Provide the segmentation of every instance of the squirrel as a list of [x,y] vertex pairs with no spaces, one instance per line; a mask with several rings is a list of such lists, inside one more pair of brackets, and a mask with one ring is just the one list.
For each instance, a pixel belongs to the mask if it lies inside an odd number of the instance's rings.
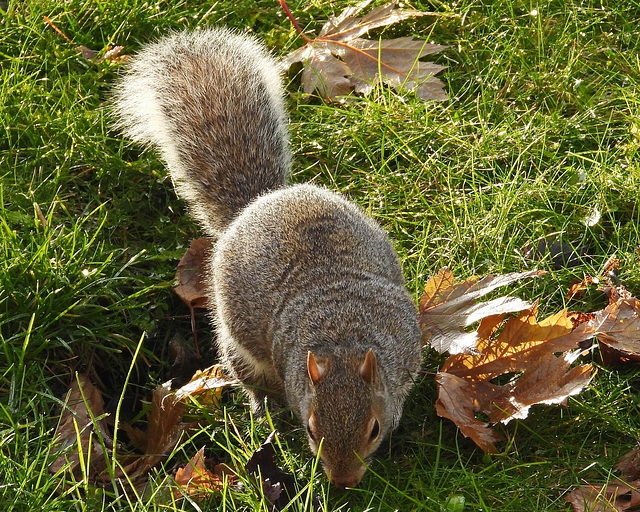
[[318,455],[331,482],[341,488],[357,486],[366,472],[366,464],[385,436],[398,425],[406,398],[421,365],[421,338],[415,306],[406,288],[399,261],[387,234],[355,204],[323,188],[308,184],[288,185],[291,163],[283,86],[278,63],[257,39],[223,27],[173,33],[145,47],[132,59],[114,87],[113,106],[116,127],[133,140],[158,150],[170,173],[179,197],[186,201],[191,214],[214,243],[205,274],[220,360],[243,385],[255,415],[265,415],[265,399],[281,396],[302,422],[312,452]]

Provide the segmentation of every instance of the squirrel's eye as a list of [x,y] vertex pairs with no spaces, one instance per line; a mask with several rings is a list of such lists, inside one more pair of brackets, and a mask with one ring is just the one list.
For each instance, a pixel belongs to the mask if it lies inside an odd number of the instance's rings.
[[380,432],[380,429],[378,420],[374,418],[371,430],[370,437],[370,441],[374,441],[378,436]]

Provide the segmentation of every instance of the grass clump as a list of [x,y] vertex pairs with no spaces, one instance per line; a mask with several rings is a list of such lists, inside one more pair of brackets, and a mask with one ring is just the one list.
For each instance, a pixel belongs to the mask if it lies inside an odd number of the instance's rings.
[[[105,107],[119,64],[86,60],[77,51],[79,44],[100,51],[112,43],[125,45],[127,54],[167,31],[217,23],[253,31],[279,54],[298,45],[294,32],[275,3],[243,1],[196,5],[188,2],[0,2],[0,335],[0,501],[13,510],[198,510],[267,510],[267,503],[246,483],[242,490],[225,489],[200,505],[169,493],[172,471],[205,443],[208,455],[242,466],[275,424],[278,429],[278,462],[307,485],[288,510],[310,510],[308,491],[318,492],[323,510],[567,511],[566,492],[584,481],[606,484],[618,457],[630,449],[639,435],[637,390],[640,374],[633,365],[620,370],[601,368],[589,390],[569,401],[569,408],[538,406],[526,420],[500,427],[507,440],[498,455],[485,456],[434,411],[436,390],[432,375],[425,375],[410,397],[401,426],[385,444],[360,488],[344,492],[330,488],[305,447],[304,435],[293,418],[283,413],[272,425],[251,420],[241,396],[229,396],[225,413],[196,408],[210,420],[185,437],[139,496],[126,495],[118,485],[101,488],[89,480],[71,485],[47,470],[57,453],[52,438],[61,401],[75,371],[84,371],[91,361],[91,377],[104,393],[107,411],[113,416],[130,368],[129,388],[137,404],[170,374],[167,342],[176,331],[190,332],[186,312],[169,291],[178,259],[198,231],[175,196],[158,155],[138,151],[110,129]],[[295,74],[288,85],[296,182],[311,181],[349,195],[390,231],[403,262],[408,283],[417,298],[427,277],[446,264],[460,277],[544,268],[549,274],[516,290],[521,297],[541,300],[541,310],[552,313],[566,306],[588,309],[589,303],[567,304],[566,291],[571,279],[597,274],[612,254],[623,260],[618,278],[636,296],[640,294],[640,212],[638,207],[640,127],[640,9],[632,2],[550,2],[546,4],[461,0],[413,6],[442,15],[408,22],[372,36],[413,34],[451,47],[437,56],[451,100],[440,104],[422,103],[409,94],[381,87],[345,106],[302,97]],[[547,238],[589,248],[577,267],[554,268],[550,259],[527,260],[524,248]],[[304,23],[313,28],[348,4],[321,2],[290,5]],[[127,392],[120,406],[124,421],[144,414]],[[198,325],[206,359],[213,359],[208,327],[204,320]],[[45,15],[73,40],[68,43],[43,21]],[[424,370],[436,371],[441,359],[428,353]],[[140,338],[141,352],[131,367]]]

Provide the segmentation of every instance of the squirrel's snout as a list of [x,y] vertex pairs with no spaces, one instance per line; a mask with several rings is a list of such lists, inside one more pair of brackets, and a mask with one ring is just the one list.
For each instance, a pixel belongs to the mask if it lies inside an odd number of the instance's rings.
[[341,489],[352,488],[357,486],[361,479],[360,477],[345,477],[337,479],[331,479],[332,484]]
[[332,484],[341,489],[348,488],[352,488],[357,487],[364,475],[366,471],[366,467],[362,464],[357,470],[344,474],[333,472],[328,472],[329,478]]

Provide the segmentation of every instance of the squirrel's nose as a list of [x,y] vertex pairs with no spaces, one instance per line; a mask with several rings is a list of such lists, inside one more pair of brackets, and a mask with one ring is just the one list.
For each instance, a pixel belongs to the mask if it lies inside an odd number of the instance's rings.
[[341,489],[348,488],[346,487],[352,488],[357,486],[361,479],[362,478],[356,477],[345,476],[343,477],[331,478],[331,482],[337,487]]

